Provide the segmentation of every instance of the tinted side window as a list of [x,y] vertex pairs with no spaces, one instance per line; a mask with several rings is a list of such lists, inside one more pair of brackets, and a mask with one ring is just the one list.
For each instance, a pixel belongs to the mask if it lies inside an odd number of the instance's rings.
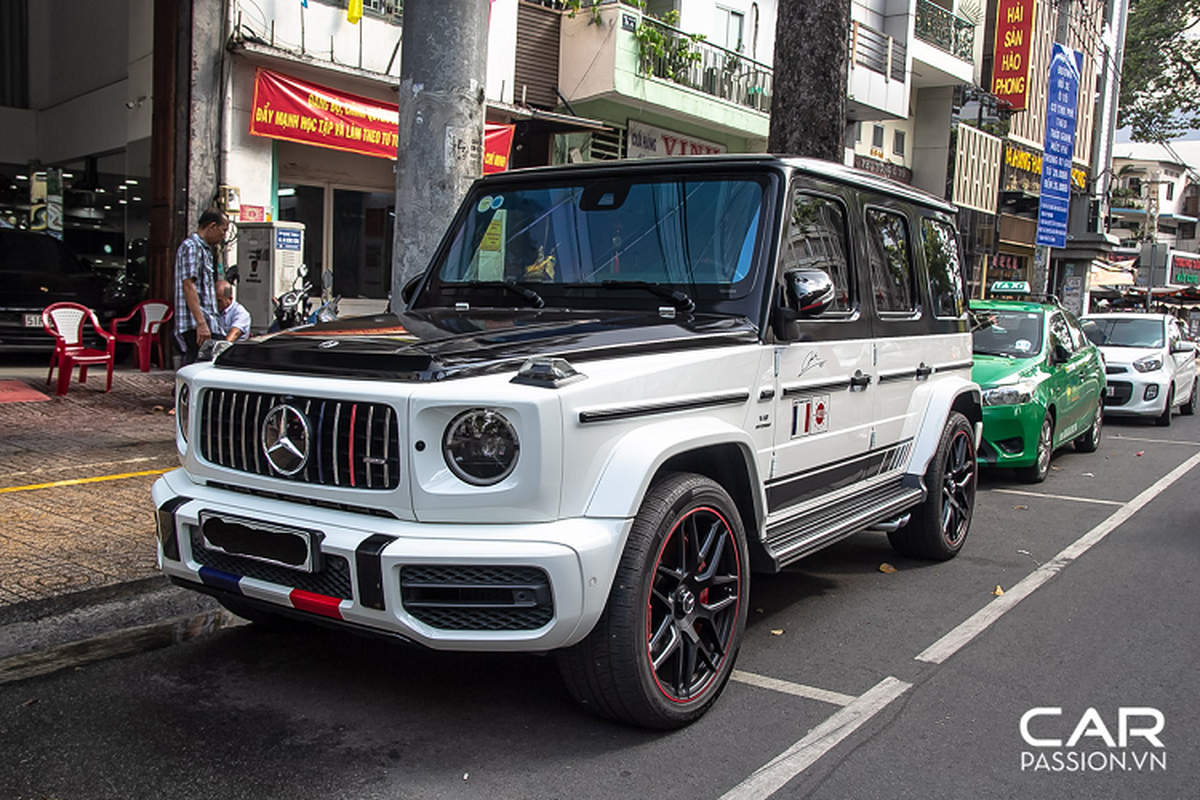
[[1051,346],[1060,345],[1069,352],[1073,352],[1076,348],[1071,336],[1067,323],[1064,317],[1061,313],[1056,313],[1051,317],[1050,324]]
[[884,313],[893,312],[910,313],[916,309],[915,293],[913,287],[912,265],[906,221],[902,215],[880,209],[868,209],[866,213],[868,245],[871,274],[871,283],[877,310]]
[[829,275],[837,291],[837,296],[825,315],[849,312],[854,304],[853,283],[850,277],[846,230],[846,214],[841,204],[834,200],[797,191],[794,196],[787,239],[784,250],[784,270],[805,269],[821,269]]
[[1079,350],[1087,346],[1089,341],[1082,330],[1079,322],[1073,315],[1068,312],[1065,315],[1069,331],[1073,344],[1075,350]]
[[960,317],[963,312],[963,294],[957,242],[954,228],[943,221],[927,217],[922,219],[922,231],[926,262],[929,274],[930,289],[935,316],[943,317]]

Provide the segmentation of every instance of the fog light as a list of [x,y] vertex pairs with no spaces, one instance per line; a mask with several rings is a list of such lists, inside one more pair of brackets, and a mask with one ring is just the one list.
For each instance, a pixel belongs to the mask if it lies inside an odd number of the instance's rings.
[[1148,385],[1144,391],[1144,400],[1148,401],[1153,400],[1158,396],[1159,388],[1157,385]]

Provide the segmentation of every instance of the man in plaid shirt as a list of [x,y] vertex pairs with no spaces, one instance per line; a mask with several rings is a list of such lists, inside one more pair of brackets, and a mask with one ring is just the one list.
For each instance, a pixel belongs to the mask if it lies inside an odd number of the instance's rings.
[[215,277],[211,250],[225,239],[230,220],[221,212],[211,208],[200,216],[197,230],[181,243],[177,251],[175,267],[175,300],[176,338],[183,352],[183,365],[194,363],[197,358],[199,346],[212,337],[218,312],[214,289]]

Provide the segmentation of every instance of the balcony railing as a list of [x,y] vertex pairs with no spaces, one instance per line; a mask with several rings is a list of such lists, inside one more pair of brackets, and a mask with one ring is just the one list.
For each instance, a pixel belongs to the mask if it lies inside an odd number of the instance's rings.
[[891,79],[903,82],[905,78],[906,47],[888,35],[854,20],[851,30],[851,56],[853,64],[862,66]]
[[642,17],[636,33],[640,49],[638,72],[644,77],[667,80],[707,94],[764,112],[769,112],[773,73],[772,68],[734,51],[709,43],[698,37],[648,17]]
[[975,24],[970,21],[960,17],[928,0],[918,0],[916,13],[915,28],[916,37],[958,58],[969,62],[973,62]]

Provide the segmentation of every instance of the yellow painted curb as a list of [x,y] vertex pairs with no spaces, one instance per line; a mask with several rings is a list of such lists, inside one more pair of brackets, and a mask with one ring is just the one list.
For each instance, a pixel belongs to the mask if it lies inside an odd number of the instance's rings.
[[142,476],[163,474],[175,468],[171,467],[166,469],[160,469],[86,478],[64,480],[38,484],[0,488],[0,493],[6,493],[85,484],[138,477]]

